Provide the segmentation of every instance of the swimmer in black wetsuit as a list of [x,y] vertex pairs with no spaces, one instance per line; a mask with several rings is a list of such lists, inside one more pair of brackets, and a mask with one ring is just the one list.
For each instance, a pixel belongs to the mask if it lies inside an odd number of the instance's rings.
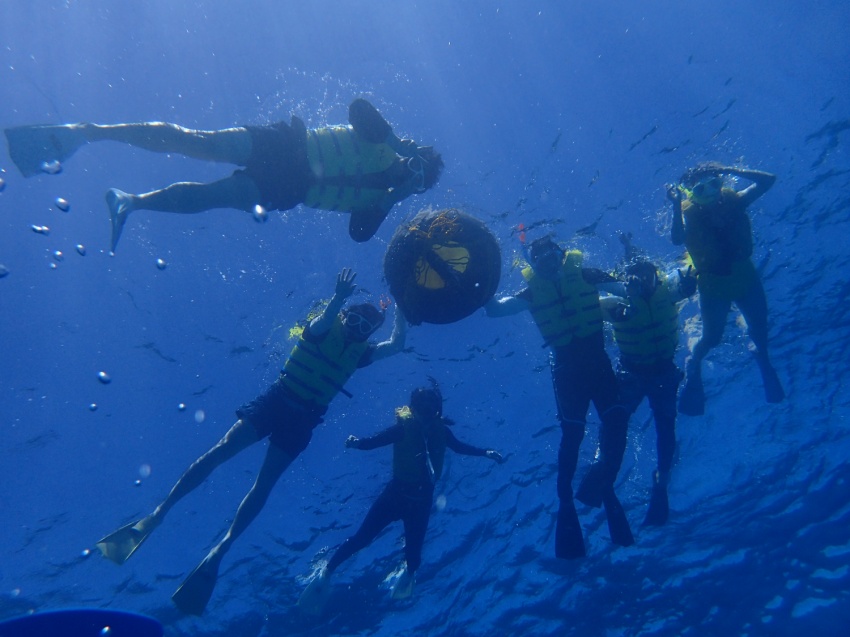
[[483,456],[500,463],[504,460],[497,451],[478,448],[458,440],[447,426],[453,424],[451,420],[442,416],[443,399],[438,386],[433,381],[431,386],[418,388],[411,393],[410,405],[396,410],[396,424],[372,437],[361,439],[350,435],[345,444],[350,448],[369,450],[393,444],[393,477],[371,507],[358,531],[340,546],[323,569],[307,588],[299,601],[299,607],[312,614],[320,613],[329,592],[329,578],[342,562],[370,544],[387,525],[396,520],[401,520],[404,525],[406,566],[393,588],[392,596],[396,599],[408,598],[412,593],[415,573],[421,562],[421,552],[433,502],[434,486],[442,471],[446,448],[464,455]]

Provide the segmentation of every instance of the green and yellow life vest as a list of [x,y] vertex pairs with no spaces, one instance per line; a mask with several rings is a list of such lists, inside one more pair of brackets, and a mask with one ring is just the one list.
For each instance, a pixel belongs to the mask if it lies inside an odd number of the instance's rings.
[[536,274],[530,266],[523,269],[522,274],[528,285],[531,292],[531,314],[543,337],[546,345],[553,347],[562,347],[571,343],[573,339],[587,337],[602,330],[602,317],[597,288],[586,282],[582,275],[582,253],[576,249],[566,253],[558,279],[554,282]]
[[307,157],[315,183],[308,189],[304,204],[317,209],[349,212],[369,209],[381,203],[387,192],[386,188],[367,187],[363,186],[363,176],[382,173],[398,160],[397,153],[386,143],[368,143],[358,136],[351,126],[331,126],[307,130]]
[[393,462],[393,477],[400,482],[419,485],[430,472],[428,465],[429,458],[433,471],[433,478],[435,482],[441,475],[444,463],[446,446],[445,426],[441,423],[431,427],[425,427],[420,423],[416,422],[410,408],[406,406],[396,410],[397,421],[404,429],[403,439],[394,443]]
[[661,276],[659,285],[649,299],[629,297],[628,319],[613,322],[614,337],[622,356],[631,363],[642,366],[649,366],[661,361],[672,360],[678,341],[678,311],[670,293],[666,277]]
[[288,390],[305,401],[325,408],[340,391],[357,368],[358,363],[369,346],[369,342],[355,342],[345,339],[342,320],[337,316],[327,335],[318,343],[313,343],[301,337],[293,349],[284,366],[281,381]]

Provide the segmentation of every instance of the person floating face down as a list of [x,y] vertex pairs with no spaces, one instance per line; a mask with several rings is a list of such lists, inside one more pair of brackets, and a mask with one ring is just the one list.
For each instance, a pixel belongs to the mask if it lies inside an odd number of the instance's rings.
[[[667,195],[673,205],[671,240],[676,245],[684,244],[697,271],[702,334],[686,362],[686,381],[679,398],[679,412],[689,415],[703,415],[705,399],[701,373],[701,361],[721,340],[732,303],[742,312],[751,340],[750,349],[760,370],[767,402],[778,403],[784,399],[785,393],[768,355],[767,302],[762,284],[752,262],[753,242],[751,223],[746,208],[771,188],[775,181],[775,175],[761,171],[735,168],[714,162],[697,165],[683,174],[679,184],[667,185]],[[724,186],[725,174],[753,182],[739,192]]]
[[529,266],[522,271],[527,287],[515,295],[489,301],[485,306],[486,315],[493,317],[507,316],[526,310],[530,312],[544,340],[544,345],[550,348],[550,366],[562,436],[558,457],[557,491],[560,502],[556,528],[556,557],[569,559],[586,555],[582,532],[573,498],[572,481],[576,471],[580,446],[585,434],[587,411],[592,401],[600,417],[600,460],[590,481],[586,479],[576,497],[589,506],[605,506],[611,538],[616,544],[627,546],[634,542],[624,511],[614,492],[614,484],[626,446],[628,415],[620,402],[615,374],[605,351],[598,286],[615,281],[613,277],[599,270],[583,268],[583,254],[576,250],[565,251],[548,236],[531,242],[527,255]]
[[691,269],[675,269],[669,274],[660,272],[657,266],[649,260],[638,258],[628,263],[624,270],[624,286],[619,295],[608,295],[601,298],[600,303],[604,319],[612,324],[615,341],[619,350],[617,373],[621,402],[630,418],[643,399],[647,397],[655,421],[657,442],[657,469],[654,473],[650,503],[644,525],[664,525],[670,515],[667,491],[675,448],[676,401],[679,384],[684,375],[674,363],[674,356],[679,340],[678,313],[677,302],[694,294],[696,290],[696,279]]
[[417,388],[411,393],[409,405],[395,410],[395,424],[371,437],[363,438],[349,436],[345,443],[346,447],[363,450],[370,450],[393,444],[393,471],[392,478],[369,510],[358,531],[341,545],[303,593],[299,603],[301,609],[311,614],[319,614],[328,598],[330,576],[343,562],[370,544],[387,525],[400,519],[404,526],[405,565],[391,592],[394,599],[408,598],[412,592],[415,573],[421,562],[421,553],[432,506],[435,483],[441,477],[446,449],[465,455],[486,457],[499,463],[504,460],[497,451],[478,448],[458,440],[449,427],[454,422],[443,416],[443,398],[438,386],[432,378],[431,385]]
[[331,401],[340,393],[348,395],[343,386],[356,370],[400,351],[404,348],[406,326],[403,317],[396,311],[394,328],[390,339],[375,345],[368,340],[384,322],[384,312],[369,303],[356,304],[343,308],[344,301],[356,290],[354,272],[345,268],[337,277],[335,293],[321,314],[306,327],[285,363],[281,374],[266,392],[237,410],[238,420],[217,444],[195,461],[175,484],[168,495],[150,515],[124,526],[100,540],[96,545],[104,556],[119,564],[124,563],[162,522],[165,516],[178,501],[202,484],[212,471],[241,451],[265,438],[269,439],[266,455],[256,481],[241,503],[228,531],[174,594],[172,599],[179,609],[190,614],[201,615],[212,594],[221,560],[234,542],[259,514],[278,479],[292,462],[309,445],[313,429],[321,423]]
[[370,240],[395,204],[414,194],[422,193],[435,185],[443,168],[442,158],[431,146],[419,146],[411,139],[399,139],[375,107],[363,98],[354,100],[349,107],[349,125],[328,126],[307,129],[302,120],[292,115],[291,123],[280,122],[263,126],[246,126],[210,131],[191,130],[171,123],[155,122],[103,125],[86,123],[44,126],[23,126],[5,130],[11,158],[26,178],[42,172],[42,166],[58,165],[88,142],[115,141],[158,153],[175,153],[201,160],[232,164],[243,167],[225,178],[211,183],[177,182],[163,189],[137,195],[110,188],[106,196],[112,226],[111,249],[114,253],[129,213],[139,210],[191,214],[222,207],[252,212],[257,221],[267,221],[266,210],[287,210],[301,204],[317,209],[350,213],[349,234],[357,242]]

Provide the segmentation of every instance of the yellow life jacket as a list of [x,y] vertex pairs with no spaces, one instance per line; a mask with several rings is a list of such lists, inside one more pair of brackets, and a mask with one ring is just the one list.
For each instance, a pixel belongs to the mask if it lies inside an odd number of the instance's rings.
[[536,274],[530,266],[523,269],[522,274],[528,285],[531,292],[531,314],[543,337],[546,345],[553,347],[564,347],[575,339],[589,336],[602,330],[602,317],[597,288],[586,282],[582,275],[582,253],[576,249],[566,253],[558,279],[552,282]]
[[397,423],[403,426],[404,434],[402,440],[394,443],[393,464],[393,477],[401,482],[418,485],[423,482],[423,478],[427,481],[433,469],[433,483],[441,476],[444,463],[446,446],[445,426],[441,423],[435,426],[427,428],[416,422],[410,408],[406,406],[396,410]]
[[614,337],[623,357],[632,363],[643,366],[649,366],[658,362],[672,359],[678,343],[678,311],[669,291],[667,279],[662,276],[658,287],[648,300],[641,298],[629,298],[628,319],[613,322]]
[[342,320],[337,316],[327,335],[318,343],[314,343],[301,337],[284,365],[281,381],[287,389],[306,402],[325,408],[340,391],[357,368],[358,363],[369,346],[369,342],[355,342],[345,339]]
[[367,142],[357,135],[352,126],[333,126],[307,130],[307,160],[316,182],[308,188],[304,204],[317,209],[349,212],[369,209],[380,204],[387,192],[387,188],[366,187],[362,184],[364,175],[384,173],[398,158],[394,150],[385,143],[376,144]]

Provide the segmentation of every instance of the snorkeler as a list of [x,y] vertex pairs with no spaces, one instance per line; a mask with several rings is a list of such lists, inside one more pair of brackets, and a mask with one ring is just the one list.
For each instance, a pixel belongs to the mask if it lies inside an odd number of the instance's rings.
[[301,609],[311,614],[320,614],[330,592],[329,581],[332,574],[343,562],[370,544],[387,525],[399,519],[404,524],[404,538],[405,564],[391,591],[393,599],[405,599],[413,593],[414,575],[421,562],[421,552],[433,502],[435,482],[441,477],[446,449],[465,455],[486,457],[499,463],[505,461],[497,451],[478,448],[458,440],[448,427],[453,421],[443,416],[443,398],[437,383],[431,378],[431,385],[415,389],[411,394],[409,406],[396,409],[394,425],[373,436],[362,439],[352,435],[344,442],[347,448],[369,450],[393,444],[393,477],[371,507],[358,531],[340,546],[302,594],[298,604]]
[[628,415],[620,401],[616,378],[604,346],[602,317],[597,286],[616,281],[613,277],[599,270],[582,267],[583,255],[579,250],[566,251],[548,236],[530,242],[527,254],[529,266],[521,272],[528,286],[515,295],[492,300],[485,305],[486,315],[493,317],[509,316],[526,310],[530,312],[547,346],[551,348],[550,366],[562,436],[558,457],[557,493],[560,503],[556,528],[556,557],[567,559],[582,557],[586,554],[582,531],[573,499],[572,480],[576,471],[580,446],[585,434],[587,411],[592,401],[600,417],[600,460],[592,481],[583,483],[584,491],[575,497],[589,506],[605,506],[612,542],[628,547],[634,540],[624,511],[614,491],[614,484],[626,446]]
[[667,274],[661,272],[653,262],[633,254],[624,269],[625,282],[622,296],[613,295],[601,297],[600,302],[604,319],[612,324],[614,335],[619,351],[617,374],[621,401],[630,418],[644,398],[648,399],[655,423],[657,444],[657,469],[653,474],[653,483],[649,507],[644,525],[664,525],[668,519],[669,507],[667,491],[675,448],[676,397],[683,374],[673,361],[679,338],[677,302],[694,294],[697,284],[692,268],[685,270],[676,269]]
[[106,196],[112,227],[111,248],[114,252],[129,214],[140,209],[185,214],[199,213],[216,208],[230,208],[252,212],[259,221],[266,220],[265,210],[287,210],[301,203],[312,208],[350,213],[349,236],[360,243],[371,239],[394,205],[411,195],[422,193],[435,185],[443,168],[442,158],[431,146],[419,146],[412,140],[400,140],[380,113],[365,99],[354,99],[349,108],[349,124],[307,129],[302,120],[293,115],[290,124],[279,122],[264,126],[248,126],[210,131],[192,130],[168,123],[156,122],[101,125],[86,123],[46,126],[25,126],[5,130],[11,159],[26,178],[72,156],[85,143],[111,140],[159,153],[178,153],[192,158],[243,166],[226,178],[210,183],[178,182],[163,189],[137,195],[110,188]]
[[265,438],[269,439],[266,455],[255,483],[242,501],[225,536],[209,553],[172,596],[174,603],[185,613],[201,615],[213,592],[222,558],[260,512],[278,479],[292,462],[309,445],[313,429],[321,423],[330,403],[338,393],[347,393],[342,387],[356,370],[403,350],[407,325],[400,312],[396,311],[394,326],[390,339],[375,345],[367,340],[384,323],[384,312],[369,303],[355,304],[343,309],[343,303],[355,290],[355,273],[345,268],[338,276],[334,294],[322,313],[306,327],[285,363],[281,374],[266,392],[237,410],[238,420],[217,444],[195,461],[175,484],[166,498],[151,514],[108,535],[98,542],[97,546],[104,556],[119,564],[124,563],[162,522],[165,516],[178,501],[202,484],[212,471],[241,451]]
[[[689,415],[703,415],[705,401],[700,364],[710,350],[720,343],[725,328],[726,318],[733,302],[743,315],[752,342],[749,347],[760,370],[767,402],[778,403],[786,396],[768,355],[767,302],[762,284],[751,260],[753,241],[751,222],[746,212],[747,207],[769,190],[775,182],[775,175],[761,171],[735,168],[714,162],[700,164],[684,173],[678,185],[667,185],[667,195],[673,204],[671,239],[676,246],[684,243],[697,271],[702,334],[686,363],[686,380],[679,399],[679,412]],[[752,181],[750,185],[739,191],[724,186],[724,174]]]

